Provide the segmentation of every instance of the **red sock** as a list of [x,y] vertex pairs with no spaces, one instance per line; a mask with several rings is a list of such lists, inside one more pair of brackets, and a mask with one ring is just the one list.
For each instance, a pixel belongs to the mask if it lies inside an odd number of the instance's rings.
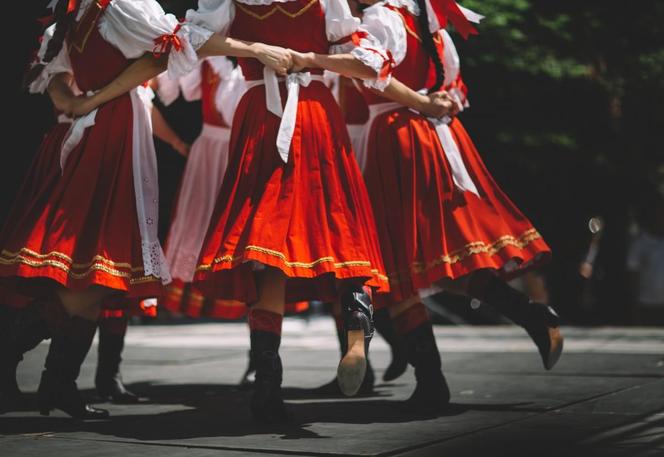
[[248,314],[248,321],[250,330],[267,332],[275,334],[279,336],[281,335],[283,316],[281,315],[267,310],[251,308]]
[[425,306],[421,303],[417,303],[393,318],[394,327],[399,335],[404,336],[416,328],[429,321],[429,316]]

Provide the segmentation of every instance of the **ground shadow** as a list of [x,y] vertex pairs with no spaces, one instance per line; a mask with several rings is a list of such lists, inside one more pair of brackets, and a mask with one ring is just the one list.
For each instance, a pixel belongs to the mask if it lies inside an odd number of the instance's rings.
[[[241,391],[234,385],[210,384],[187,384],[171,385],[142,382],[128,386],[144,398],[139,405],[112,406],[113,415],[110,420],[80,423],[63,417],[16,416],[0,416],[0,430],[6,435],[83,431],[120,438],[150,441],[239,436],[263,434],[279,435],[281,439],[322,438],[307,428],[314,423],[365,424],[406,423],[439,417],[460,415],[470,410],[493,411],[541,411],[529,407],[530,403],[488,404],[451,404],[447,410],[436,414],[417,414],[405,408],[402,400],[392,398],[390,394],[378,389],[375,396],[347,399],[317,399],[310,389],[284,388],[284,394],[293,420],[287,423],[274,425],[263,425],[252,422],[249,412],[250,391]],[[34,407],[36,400],[34,394],[27,394],[29,403]],[[92,395],[92,391],[84,391],[84,395]]]

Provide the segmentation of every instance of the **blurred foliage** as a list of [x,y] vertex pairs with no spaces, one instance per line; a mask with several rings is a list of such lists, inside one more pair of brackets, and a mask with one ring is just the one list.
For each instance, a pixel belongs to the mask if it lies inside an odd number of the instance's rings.
[[574,300],[570,284],[578,261],[584,256],[589,236],[585,226],[589,217],[598,213],[606,218],[607,226],[600,253],[598,281],[605,281],[606,294],[615,301],[625,297],[624,253],[633,217],[664,182],[664,2],[649,0],[634,2],[607,0],[462,0],[461,4],[487,16],[478,27],[480,34],[465,41],[457,34],[452,34],[460,53],[464,78],[470,90],[471,107],[462,118],[493,174],[507,192],[542,231],[554,249],[553,281],[565,299]]

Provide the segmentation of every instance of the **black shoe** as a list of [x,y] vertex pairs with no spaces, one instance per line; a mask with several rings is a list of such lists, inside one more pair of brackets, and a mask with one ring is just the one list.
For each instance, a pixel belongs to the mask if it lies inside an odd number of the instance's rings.
[[448,407],[450,400],[450,391],[441,369],[441,360],[430,322],[421,325],[406,335],[405,339],[408,350],[408,358],[415,368],[415,375],[417,384],[414,392],[405,404],[406,409],[413,412],[427,414],[441,412]]
[[97,393],[100,398],[120,404],[134,404],[140,401],[139,397],[135,394],[127,389],[122,380],[120,372],[121,355],[124,347],[124,342],[127,326],[127,321],[125,317],[119,318],[105,318],[100,320],[99,329],[98,364],[95,379],[95,384]]
[[530,301],[528,296],[514,289],[501,279],[492,275],[487,281],[481,298],[511,320],[525,329],[533,340],[539,350],[545,369],[550,370],[557,362],[562,354],[563,346],[563,338],[560,332],[560,320],[558,315],[550,306]]
[[51,410],[60,409],[75,419],[102,419],[109,416],[109,411],[95,408],[87,404],[81,397],[76,384],[76,380],[80,372],[80,368],[90,348],[97,326],[96,322],[88,321],[79,317],[74,316],[65,318],[55,332],[52,339],[38,391],[39,412],[43,415],[49,415]]
[[559,316],[551,306],[545,305],[531,301],[528,316],[523,326],[537,347],[541,357],[545,369],[550,370],[559,360],[563,350],[564,339],[560,331],[560,327]]
[[25,409],[27,403],[24,395],[20,390],[16,381],[16,371],[24,353],[36,347],[42,341],[50,337],[48,327],[40,312],[40,304],[35,302],[20,310],[15,310],[2,306],[2,314],[0,318],[0,336],[1,340],[0,355],[0,413]]
[[370,297],[362,287],[357,285],[349,285],[342,292],[340,296],[345,337],[342,342],[342,358],[337,369],[337,378],[341,392],[347,396],[353,396],[357,394],[364,381],[367,369],[367,361],[369,346],[374,331],[373,320],[373,308]]
[[383,381],[388,382],[397,379],[406,371],[408,364],[407,352],[403,339],[397,334],[387,308],[383,308],[374,314],[375,327],[377,332],[383,337],[390,347],[391,351],[391,362],[382,376]]
[[86,403],[81,397],[77,387],[76,382],[53,374],[48,370],[43,370],[38,392],[39,413],[44,416],[49,416],[52,409],[59,409],[75,419],[84,420],[104,419],[109,417],[109,413],[107,410],[96,408]]
[[283,369],[278,350],[280,343],[280,336],[272,333],[253,330],[251,334],[251,351],[254,356],[256,371],[253,394],[251,401],[251,410],[253,419],[258,422],[265,423],[274,423],[288,421],[290,417],[286,410],[282,397],[281,388]]
[[250,349],[248,352],[248,364],[247,368],[242,376],[240,381],[238,384],[238,389],[242,391],[251,390],[255,381],[255,371],[256,373],[255,363]]

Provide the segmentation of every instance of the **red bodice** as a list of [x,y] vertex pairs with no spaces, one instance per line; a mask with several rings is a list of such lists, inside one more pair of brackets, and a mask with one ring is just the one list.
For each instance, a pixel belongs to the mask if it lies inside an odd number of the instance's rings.
[[211,65],[207,61],[203,61],[201,68],[201,95],[202,119],[204,123],[224,127],[229,127],[217,109],[215,100],[218,88],[221,82],[221,77],[216,73]]
[[[283,3],[274,3],[270,5],[247,5],[243,3],[235,2],[236,12],[229,35],[234,38],[280,46],[303,52],[313,52],[327,54],[330,44],[326,35],[325,16],[319,0],[296,0]],[[239,58],[238,60],[246,80],[251,80],[263,79],[263,66],[257,59]]]
[[108,1],[93,2],[78,22],[74,23],[67,37],[70,58],[77,85],[83,92],[100,89],[115,79],[131,62],[120,51],[105,40],[101,35],[98,29],[98,22],[104,11]]
[[339,77],[339,102],[346,124],[351,125],[356,125],[365,124],[369,118],[369,113],[368,106],[362,95],[351,79],[344,77]]
[[[406,7],[398,8],[386,6],[396,12],[401,18],[406,29],[407,45],[407,50],[406,55],[402,62],[393,70],[392,76],[412,89],[417,91],[431,85],[435,80],[435,68],[428,54],[422,44],[421,33],[417,17],[411,14]],[[366,100],[370,104],[381,103],[391,101],[369,91],[364,91]],[[443,46],[442,40],[437,34],[434,40],[442,58]]]

